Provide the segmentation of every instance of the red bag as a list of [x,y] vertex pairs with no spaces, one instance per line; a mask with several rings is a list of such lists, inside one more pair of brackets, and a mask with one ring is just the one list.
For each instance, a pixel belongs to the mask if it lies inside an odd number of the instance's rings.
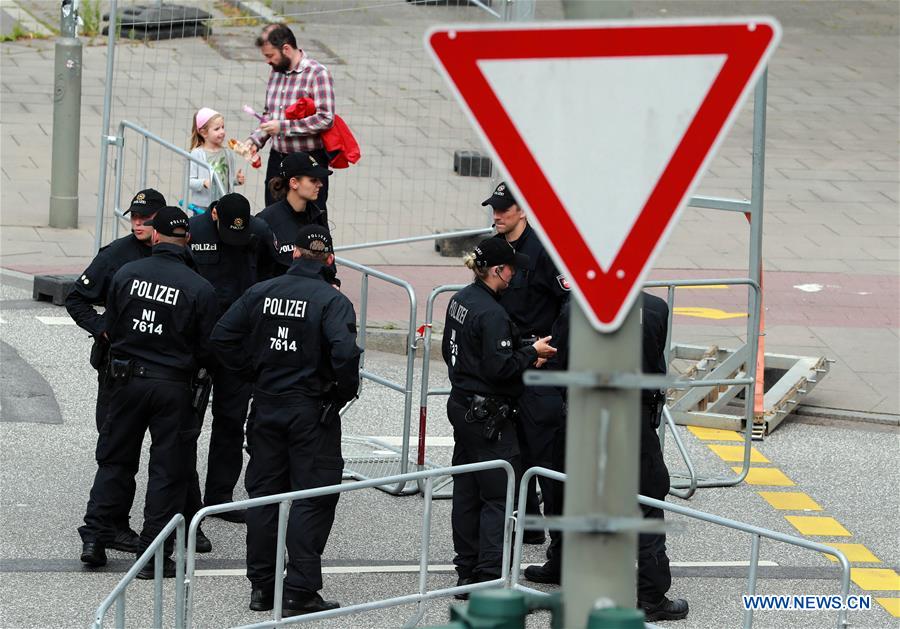
[[[332,156],[329,165],[337,169],[346,168],[351,164],[357,163],[361,155],[358,143],[347,125],[340,116],[335,115],[333,126],[321,134],[326,151]],[[315,102],[310,98],[302,98],[285,109],[286,120],[297,120],[316,114]]]

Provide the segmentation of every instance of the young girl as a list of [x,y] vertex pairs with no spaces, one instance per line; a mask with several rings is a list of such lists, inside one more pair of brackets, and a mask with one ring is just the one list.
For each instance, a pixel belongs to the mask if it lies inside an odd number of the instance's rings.
[[190,177],[191,203],[205,212],[211,203],[226,194],[233,192],[233,186],[244,185],[245,177],[242,169],[235,169],[234,152],[224,146],[225,138],[224,118],[221,114],[209,108],[204,107],[199,110],[193,118],[192,125],[191,154],[210,165],[218,177],[211,177],[209,170],[193,162],[190,163]]

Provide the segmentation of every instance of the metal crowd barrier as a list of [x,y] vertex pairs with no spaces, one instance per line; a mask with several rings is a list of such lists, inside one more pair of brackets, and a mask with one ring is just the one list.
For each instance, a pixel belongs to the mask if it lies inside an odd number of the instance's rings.
[[[434,303],[438,295],[445,292],[457,292],[467,285],[442,285],[433,289],[426,303],[426,312],[424,325],[423,363],[420,393],[419,440],[417,465],[422,466],[426,464],[425,453],[426,448],[427,414],[428,396],[449,395],[451,389],[445,388],[430,389],[429,385],[431,350],[431,345],[433,330]],[[438,482],[435,488],[438,498],[452,498],[452,477],[448,476]]]
[[183,627],[184,606],[185,526],[182,514],[176,514],[126,573],[109,595],[102,602],[95,613],[94,629],[102,629],[105,615],[112,605],[116,604],[115,625],[116,629],[125,627],[126,588],[135,579],[137,574],[149,561],[152,556],[154,560],[154,617],[152,627],[156,629],[162,629],[163,591],[163,574],[164,544],[174,529],[176,533],[175,546],[176,577],[175,582],[175,619],[174,626],[178,629]]
[[[369,611],[407,604],[417,604],[416,612],[404,626],[414,626],[424,614],[426,602],[433,599],[492,587],[508,585],[515,490],[515,471],[507,461],[494,460],[485,462],[428,470],[268,496],[205,507],[196,513],[189,526],[185,570],[182,555],[178,556],[179,572],[178,582],[184,576],[184,622],[181,626],[189,628],[193,625],[193,584],[196,566],[196,535],[203,518],[226,511],[279,504],[276,558],[275,566],[284,566],[287,525],[292,501],[394,484],[401,486],[411,482],[425,481],[424,506],[421,530],[421,550],[419,566],[419,585],[417,593],[284,619],[282,613],[284,571],[276,569],[275,575],[273,619],[250,625],[243,629],[273,627]],[[500,578],[484,582],[429,591],[427,585],[434,478],[482,471],[501,468],[507,475],[503,553]]]
[[[149,142],[153,141],[165,149],[184,159],[183,196],[184,209],[187,213],[190,202],[190,164],[194,163],[208,171],[211,179],[215,180],[220,189],[225,189],[221,184],[221,179],[209,164],[144,128],[125,119],[119,124],[118,135],[104,138],[107,143],[116,147],[113,203],[113,218],[124,218],[124,211],[121,206],[122,187],[124,170],[125,138],[125,130],[129,129],[139,134],[142,138],[142,142],[138,189],[145,189],[147,185]],[[95,228],[95,250],[99,250],[102,243],[102,235],[104,214],[101,206],[97,213]],[[99,193],[99,204],[103,206],[105,193],[105,158],[101,166],[101,178],[103,186]],[[114,219],[114,238],[119,236],[119,222]]]
[[[755,595],[759,563],[759,551],[762,537],[833,556],[839,562],[841,569],[840,584],[842,601],[845,607],[849,595],[850,573],[850,563],[841,551],[829,546],[786,534],[722,517],[686,507],[638,495],[639,505],[661,509],[690,518],[750,534],[751,544],[747,583],[747,595]],[[520,526],[517,520],[514,540],[513,563],[510,575],[510,587],[536,594],[548,596],[548,594],[519,584],[525,526]],[[567,478],[566,474],[541,467],[533,467],[526,471],[520,480],[517,513],[524,513],[526,496],[525,489],[532,478],[538,476],[564,482]],[[837,629],[844,629],[849,626],[846,608],[838,611]],[[749,609],[744,611],[743,628],[750,629],[753,624],[753,611]]]
[[[409,302],[409,314],[406,341],[406,372],[404,382],[396,382],[367,370],[365,366],[366,354],[364,350],[360,359],[360,397],[364,381],[368,380],[403,394],[404,398],[404,407],[402,419],[402,442],[399,450],[374,439],[350,436],[343,437],[342,441],[345,451],[345,472],[349,477],[364,480],[396,474],[403,475],[408,471],[410,463],[410,432],[413,386],[417,337],[416,330],[417,302],[414,288],[409,282],[343,258],[337,258],[336,263],[342,267],[353,269],[362,274],[359,314],[358,345],[365,350],[368,318],[368,296],[369,278],[372,277],[405,289]],[[381,486],[382,490],[395,495],[403,495],[417,492],[418,488],[407,489],[407,480],[402,480],[395,487]],[[353,405],[354,401],[341,410],[342,415]]]
[[[665,362],[669,365],[674,344],[672,332],[676,288],[689,286],[744,285],[750,289],[750,302],[751,306],[746,328],[747,340],[744,346],[734,353],[730,359],[718,366],[704,379],[677,383],[673,388],[693,388],[695,390],[686,395],[704,397],[712,387],[736,385],[745,387],[745,434],[743,459],[741,472],[736,476],[721,478],[698,478],[689,454],[676,431],[668,403],[664,410],[664,419],[659,428],[660,443],[664,447],[666,426],[670,428],[680,454],[688,469],[687,474],[676,472],[672,476],[686,479],[673,482],[669,494],[688,500],[698,488],[734,486],[743,481],[749,472],[753,432],[754,404],[757,381],[757,360],[761,297],[761,291],[757,282],[749,278],[728,278],[724,279],[673,280],[650,281],[643,284],[645,288],[667,288],[668,319],[667,324],[667,343],[665,351]],[[746,364],[746,377],[729,378],[730,373],[737,371],[741,364]]]

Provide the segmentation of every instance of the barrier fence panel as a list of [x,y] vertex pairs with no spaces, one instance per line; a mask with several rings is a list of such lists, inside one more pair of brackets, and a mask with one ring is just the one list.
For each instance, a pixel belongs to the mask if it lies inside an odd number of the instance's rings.
[[[667,302],[669,313],[667,332],[666,365],[670,364],[672,347],[674,346],[672,325],[675,306],[675,295],[677,287],[728,286],[747,286],[749,290],[749,313],[746,326],[746,342],[740,350],[734,354],[733,364],[721,364],[699,380],[679,381],[671,388],[676,389],[690,389],[683,395],[705,397],[713,389],[718,389],[724,386],[732,388],[736,392],[742,388],[745,392],[745,409],[744,452],[741,472],[734,477],[698,479],[689,455],[675,429],[668,398],[659,430],[660,443],[664,446],[666,427],[670,428],[681,456],[688,468],[686,479],[673,482],[670,493],[685,499],[690,498],[698,487],[722,487],[736,485],[743,481],[749,472],[753,430],[755,391],[759,385],[756,370],[760,315],[761,293],[759,285],[751,278],[720,278],[716,279],[664,280],[645,282],[644,288],[667,288]],[[675,471],[673,477],[686,476]]]
[[[659,509],[711,524],[746,533],[751,536],[751,549],[747,580],[747,595],[754,595],[759,567],[759,551],[761,540],[764,538],[832,556],[840,565],[840,594],[843,605],[839,611],[836,625],[837,629],[844,629],[849,626],[846,607],[849,594],[850,578],[850,564],[843,552],[830,546],[810,541],[803,538],[786,534],[722,517],[697,510],[644,496],[637,495],[639,505]],[[540,595],[549,596],[548,594],[519,584],[525,527],[517,516],[513,548],[513,562],[510,574],[510,587]],[[533,477],[543,477],[562,482],[566,481],[566,474],[540,467],[534,467],[525,471],[519,483],[517,514],[525,513],[526,488]],[[744,611],[743,629],[751,629],[753,622],[753,613],[751,609]],[[546,528],[548,524],[540,522],[545,518],[528,516],[535,524],[526,528]]]
[[[359,321],[357,341],[363,352],[360,361],[360,386],[358,399],[362,398],[366,380],[398,392],[404,396],[403,414],[401,418],[402,440],[399,450],[373,439],[349,436],[342,437],[342,442],[345,452],[345,473],[354,478],[367,479],[396,474],[406,474],[410,464],[410,444],[413,385],[417,340],[416,326],[417,302],[414,288],[409,282],[374,269],[339,257],[335,262],[342,268],[353,269],[361,274],[361,287],[358,317]],[[406,343],[406,368],[403,382],[395,382],[366,369],[366,344],[368,317],[369,278],[374,278],[401,288],[406,292],[409,304]],[[383,490],[396,495],[402,495],[419,491],[415,486],[408,490],[405,481],[394,487],[383,486]],[[342,415],[354,404],[356,399],[341,410]]]
[[[416,593],[289,618],[281,618],[284,570],[276,570],[274,590],[275,594],[273,619],[247,626],[246,629],[278,626],[358,613],[407,604],[417,604],[417,610],[404,626],[414,626],[425,612],[424,603],[433,599],[505,585],[509,583],[513,513],[516,486],[514,469],[508,462],[500,460],[482,462],[427,470],[244,500],[204,507],[193,517],[188,530],[186,557],[179,555],[179,565],[183,567],[184,607],[183,626],[189,628],[195,625],[193,596],[196,567],[196,533],[203,519],[214,514],[237,509],[244,509],[279,504],[276,558],[276,566],[284,565],[287,524],[292,501],[385,486],[411,484],[426,481],[421,529],[422,546],[420,552],[418,589]],[[438,477],[483,471],[491,469],[502,469],[507,477],[504,517],[505,523],[500,579],[428,591],[427,586],[427,575],[432,509],[431,482]]]
[[[217,0],[192,0],[191,7],[210,14],[197,25],[198,36],[165,39],[170,24],[155,22],[136,28],[109,29],[102,129],[97,221],[110,233],[116,217],[106,209],[113,203],[107,150],[121,141],[110,127],[112,121],[129,120],[176,147],[189,149],[192,116],[202,107],[210,107],[224,114],[227,139],[245,140],[258,123],[242,106],[262,112],[269,69],[253,42],[266,22],[285,22],[294,30],[300,50],[328,68],[334,80],[335,113],[347,123],[361,146],[361,160],[347,169],[336,170],[330,182],[329,212],[336,241],[347,244],[371,243],[489,227],[490,217],[479,204],[500,177],[495,166],[481,169],[482,161],[470,153],[485,154],[483,146],[422,45],[422,35],[428,26],[440,22],[486,23],[530,19],[534,14],[534,0],[481,1],[440,6],[436,3],[395,0],[310,0],[306,2],[224,3]],[[168,198],[187,200],[179,163],[162,144],[118,146],[115,172],[126,197],[147,186],[158,189]],[[264,167],[255,170],[239,156],[247,182],[237,190],[247,196],[255,212],[264,207]],[[132,17],[143,4],[151,21],[155,3],[110,0],[108,14],[116,15],[127,9]],[[268,146],[262,150],[263,163],[268,160]]]
[[[419,431],[418,454],[417,465],[422,466],[426,464],[425,454],[426,450],[427,416],[428,396],[449,395],[450,388],[433,389],[429,388],[430,369],[435,300],[441,294],[447,292],[457,292],[467,285],[442,285],[433,289],[427,301],[425,320],[423,328],[423,363],[420,390]],[[452,498],[452,477],[447,477],[437,482],[435,489],[439,498]]]
[[[96,612],[93,627],[97,629],[102,629],[106,614],[112,605],[116,604],[115,627],[119,629],[125,627],[125,615],[126,589],[152,557],[154,561],[154,600],[153,625],[154,629],[173,626],[179,629],[183,628],[184,607],[185,523],[182,514],[176,514],[167,524],[139,558],[135,562],[111,592],[101,603]],[[175,587],[175,618],[173,623],[163,622],[163,583],[164,543],[174,530],[176,534],[175,545],[176,576]]]

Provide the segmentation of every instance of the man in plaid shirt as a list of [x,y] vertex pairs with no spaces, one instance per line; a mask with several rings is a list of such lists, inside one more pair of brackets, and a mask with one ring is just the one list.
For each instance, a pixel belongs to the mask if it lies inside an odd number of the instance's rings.
[[[272,142],[265,179],[265,202],[267,207],[275,202],[268,188],[269,180],[280,171],[280,163],[287,154],[300,151],[308,153],[320,163],[327,164],[329,159],[324,149],[321,133],[332,127],[334,119],[334,94],[332,77],[327,68],[309,57],[297,47],[296,39],[290,28],[282,24],[273,24],[265,27],[256,41],[256,45],[272,69],[267,85],[264,115],[266,119],[250,137],[251,151],[254,155],[271,138]],[[312,98],[316,106],[315,114],[299,120],[285,120],[284,110],[303,97]],[[325,213],[328,191],[328,179],[324,178],[316,205]]]

